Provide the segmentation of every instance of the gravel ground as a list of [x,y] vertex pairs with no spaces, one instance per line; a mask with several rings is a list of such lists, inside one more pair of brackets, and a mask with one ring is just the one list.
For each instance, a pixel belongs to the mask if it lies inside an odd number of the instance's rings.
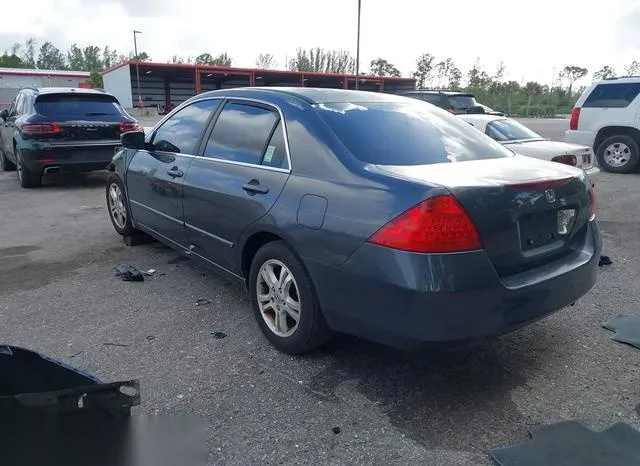
[[[0,342],[24,346],[58,358],[109,381],[140,378],[143,403],[135,412],[171,416],[194,416],[207,424],[207,449],[214,464],[389,464],[478,465],[491,464],[486,451],[494,447],[526,441],[535,426],[573,418],[599,430],[621,420],[640,429],[640,418],[634,408],[639,403],[640,351],[612,341],[612,334],[599,326],[614,314],[638,314],[640,244],[635,239],[640,228],[639,175],[616,176],[602,173],[597,184],[600,226],[604,234],[605,253],[611,256],[614,265],[602,268],[597,286],[574,306],[497,341],[463,349],[406,354],[348,337],[338,337],[322,350],[304,357],[288,357],[272,349],[259,333],[243,291],[194,266],[158,243],[126,248],[111,227],[104,204],[104,174],[70,178],[51,178],[41,190],[22,190],[13,173],[0,173]],[[125,283],[113,276],[113,266],[122,261],[142,269],[155,268],[160,274],[141,283]],[[210,298],[210,305],[195,306],[198,298]],[[227,338],[215,339],[212,332],[225,332]]]

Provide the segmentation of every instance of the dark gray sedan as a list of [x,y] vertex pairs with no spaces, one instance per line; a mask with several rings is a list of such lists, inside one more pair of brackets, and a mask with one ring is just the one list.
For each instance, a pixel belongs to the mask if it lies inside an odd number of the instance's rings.
[[106,196],[111,219],[118,234],[131,236],[141,230],[248,288],[258,324],[271,343],[283,352],[306,352],[324,343],[335,330],[408,350],[424,343],[476,339],[500,334],[533,322],[574,302],[590,290],[596,279],[601,240],[595,217],[595,198],[583,171],[569,166],[519,156],[442,109],[414,99],[378,93],[308,88],[240,88],[198,94],[174,110],[147,135],[136,131],[122,135],[123,149],[114,156]]

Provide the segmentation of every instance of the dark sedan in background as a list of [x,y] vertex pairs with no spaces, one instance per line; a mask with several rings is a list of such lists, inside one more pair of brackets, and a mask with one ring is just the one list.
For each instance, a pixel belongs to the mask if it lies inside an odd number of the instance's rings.
[[144,231],[205,265],[247,285],[260,329],[276,348],[289,353],[306,352],[324,343],[335,330],[409,350],[427,342],[468,340],[500,334],[535,321],[576,301],[595,284],[601,241],[595,218],[595,197],[581,169],[519,156],[449,113],[414,99],[377,93],[311,88],[241,88],[203,93],[183,103],[147,134],[133,131],[122,136],[123,149],[114,158],[105,193],[112,224],[122,236]]
[[136,120],[126,113],[114,96],[103,91],[77,88],[25,88],[18,93],[9,110],[3,110],[0,114],[0,164],[5,171],[17,170],[19,180],[23,188],[33,188],[41,185],[42,175],[64,171],[84,171],[105,170],[112,158],[115,150],[120,144],[121,133],[143,129]]

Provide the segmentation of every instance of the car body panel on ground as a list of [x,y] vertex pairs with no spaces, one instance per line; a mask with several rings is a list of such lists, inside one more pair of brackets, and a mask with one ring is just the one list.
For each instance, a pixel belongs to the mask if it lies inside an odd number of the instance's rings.
[[[594,219],[592,191],[583,170],[518,156],[446,111],[402,97],[374,93],[320,89],[277,88],[265,89],[248,88],[209,92],[190,99],[159,123],[142,147],[131,143],[113,159],[114,174],[125,181],[133,224],[179,250],[244,281],[259,305],[262,295],[248,275],[257,276],[253,260],[272,243],[275,256],[264,263],[299,260],[303,269],[290,262],[284,264],[307,301],[296,305],[303,333],[322,323],[305,321],[316,299],[330,328],[401,347],[414,347],[426,342],[478,338],[495,334],[532,322],[573,302],[593,287],[601,239]],[[286,338],[264,333],[280,349],[310,348],[315,339],[291,346]],[[157,177],[175,185],[168,193],[149,188]],[[279,295],[272,306],[290,299]],[[283,287],[292,281],[277,275]]]
[[600,172],[594,164],[594,157],[593,150],[588,146],[548,140],[515,120],[510,118],[490,115],[475,114],[473,115],[459,115],[459,117],[484,133],[505,145],[518,154],[542,160],[553,161],[555,157],[559,163],[568,163],[583,169],[591,178]]

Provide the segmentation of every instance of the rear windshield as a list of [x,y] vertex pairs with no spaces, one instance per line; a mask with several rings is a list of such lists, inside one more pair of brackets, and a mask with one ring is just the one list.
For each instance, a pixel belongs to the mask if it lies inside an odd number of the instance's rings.
[[500,119],[489,122],[487,125],[486,133],[494,139],[505,142],[510,141],[533,139],[543,139],[540,135],[534,132],[517,121],[509,119]]
[[640,92],[640,83],[607,83],[597,85],[585,101],[583,107],[610,108],[623,108],[628,106],[637,96]]
[[119,104],[114,97],[106,95],[55,94],[38,96],[35,103],[35,109],[38,114],[45,116],[80,116],[103,115],[118,115],[121,113]]
[[362,162],[383,165],[418,165],[511,157],[512,152],[460,119],[438,108],[416,100],[412,100],[405,103],[390,102],[362,103],[343,103],[321,104],[316,107],[321,116],[351,153]]
[[472,96],[459,95],[449,96],[449,102],[453,109],[467,109],[471,107],[476,105],[476,99]]

